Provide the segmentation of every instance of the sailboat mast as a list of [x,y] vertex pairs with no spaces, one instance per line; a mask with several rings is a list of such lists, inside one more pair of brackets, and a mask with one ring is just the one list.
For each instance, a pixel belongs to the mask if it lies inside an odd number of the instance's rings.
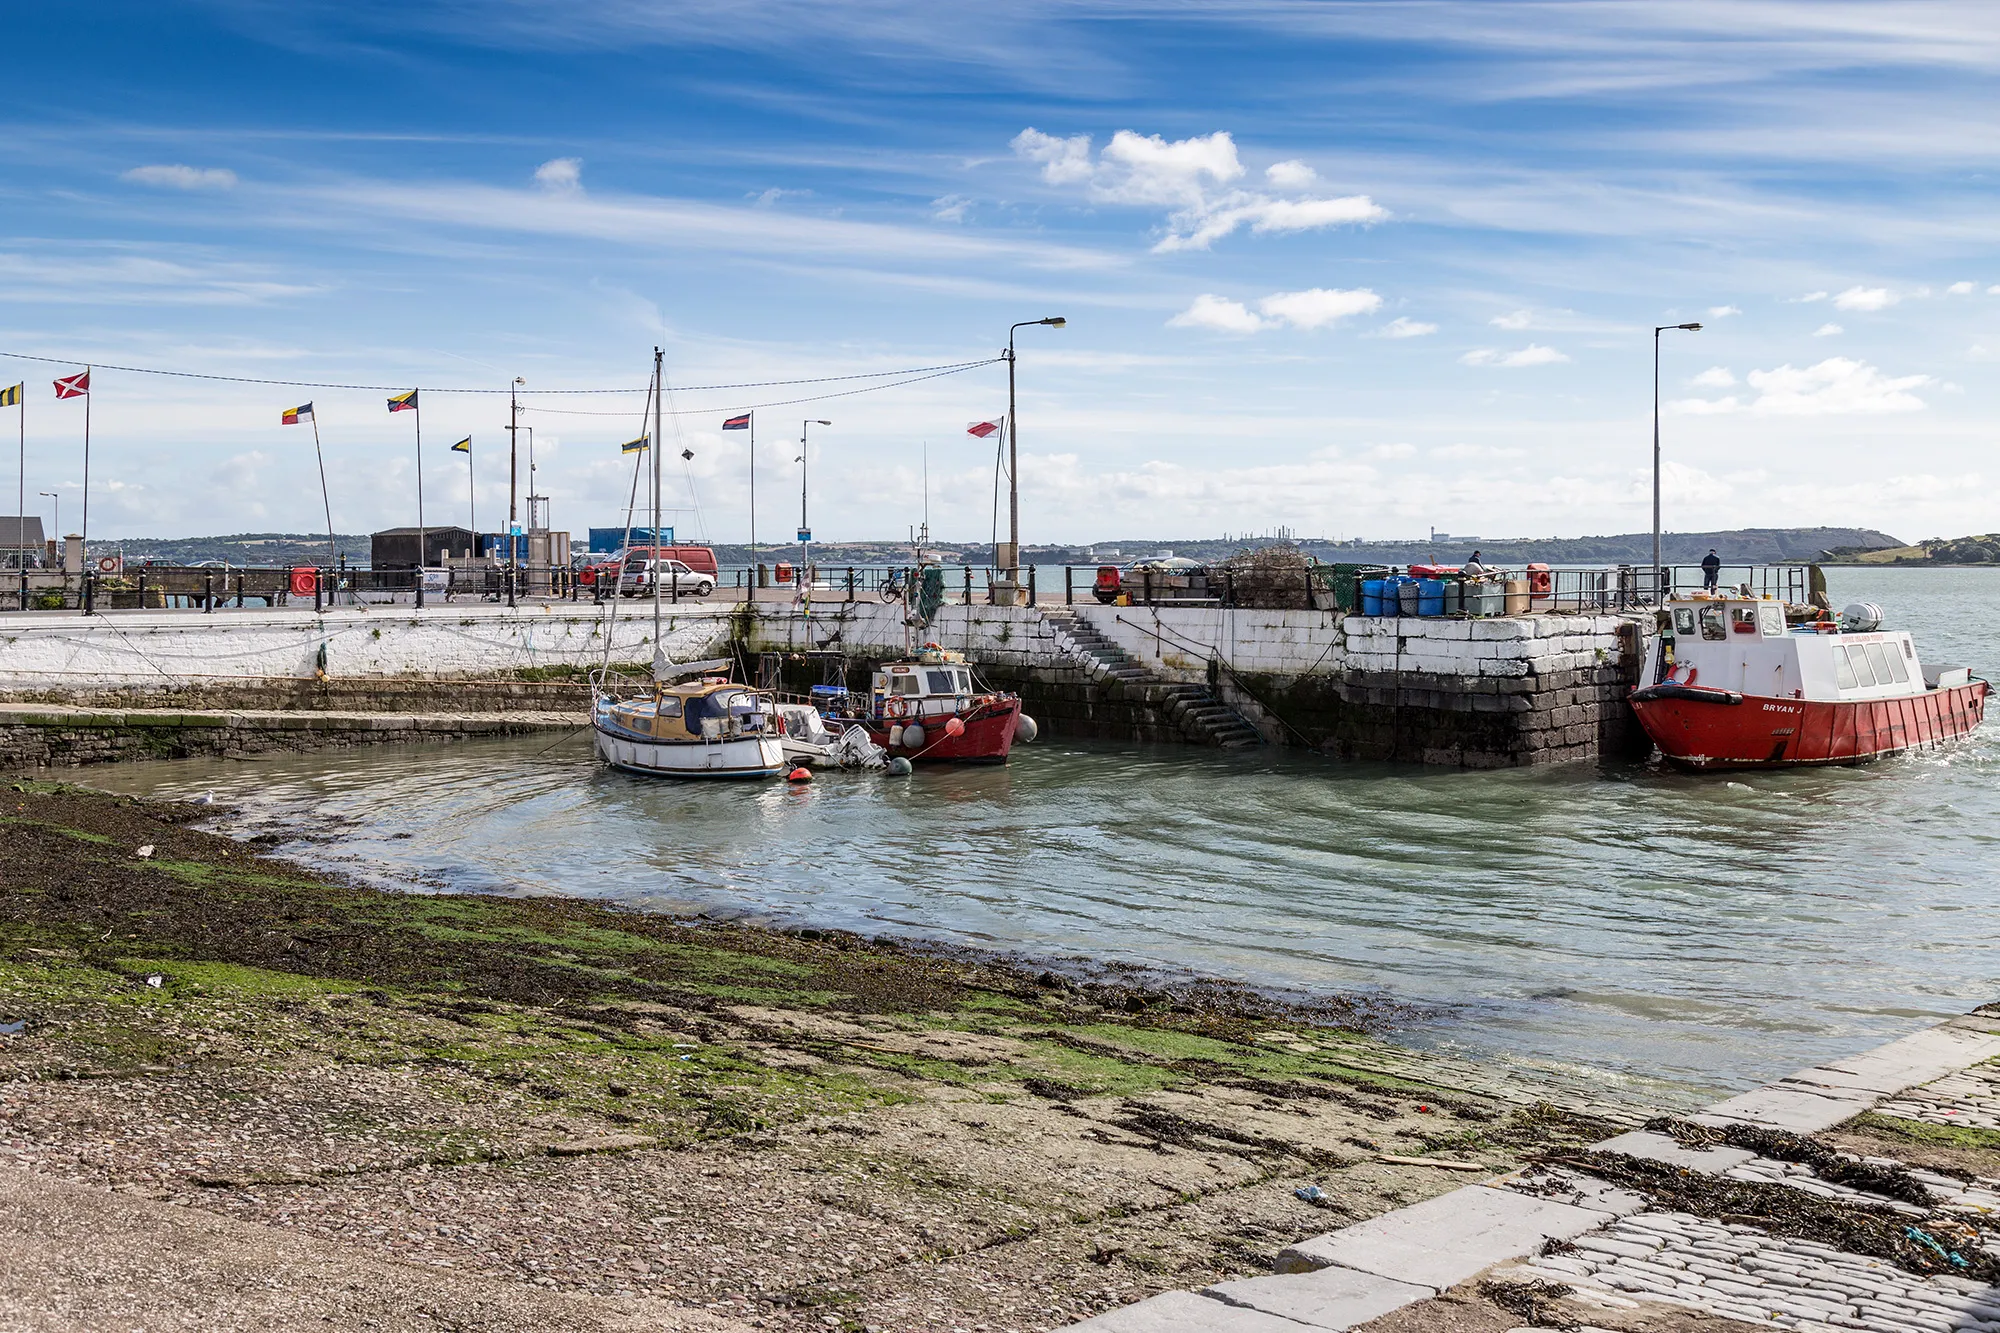
[[664,440],[661,433],[663,370],[663,351],[656,346],[653,394],[654,418],[652,448],[652,508],[653,632],[655,675],[656,682],[665,661],[661,627],[660,579],[665,561],[662,554],[661,537],[661,456]]

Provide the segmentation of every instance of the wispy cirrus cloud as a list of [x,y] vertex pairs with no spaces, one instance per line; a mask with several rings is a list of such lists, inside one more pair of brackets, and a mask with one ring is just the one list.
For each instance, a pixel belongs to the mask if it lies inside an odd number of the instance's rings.
[[1571,358],[1556,348],[1532,343],[1525,347],[1511,351],[1488,348],[1473,349],[1460,356],[1461,363],[1470,366],[1484,366],[1502,368],[1524,368],[1570,362]]
[[132,168],[122,174],[122,178],[131,182],[159,187],[187,190],[203,190],[230,189],[239,183],[235,172],[226,168],[198,168],[181,164],[156,164]]
[[[1389,213],[1364,194],[1334,197],[1271,194],[1235,185],[1245,174],[1233,137],[1226,130],[1176,141],[1119,129],[1094,159],[1090,135],[1056,137],[1030,127],[1017,134],[1010,144],[1019,157],[1038,164],[1043,182],[1058,186],[1083,185],[1089,198],[1100,203],[1161,206],[1171,209],[1155,253],[1203,249],[1247,226],[1252,233],[1311,231],[1341,225],[1369,224],[1387,219]],[[1301,189],[1316,183],[1316,174],[1301,162],[1287,161],[1267,169],[1267,179],[1281,188]]]

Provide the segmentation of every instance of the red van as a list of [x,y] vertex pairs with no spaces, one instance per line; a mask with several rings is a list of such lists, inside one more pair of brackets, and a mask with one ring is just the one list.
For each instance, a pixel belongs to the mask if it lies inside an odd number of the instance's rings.
[[[662,557],[669,560],[678,560],[692,571],[719,582],[719,568],[713,549],[703,546],[673,545],[658,548]],[[592,586],[599,575],[603,576],[607,585],[616,580],[622,556],[615,554],[592,563],[588,571],[589,577],[579,576],[579,582],[586,586]],[[623,555],[636,559],[649,556],[655,549],[649,546],[635,546]]]

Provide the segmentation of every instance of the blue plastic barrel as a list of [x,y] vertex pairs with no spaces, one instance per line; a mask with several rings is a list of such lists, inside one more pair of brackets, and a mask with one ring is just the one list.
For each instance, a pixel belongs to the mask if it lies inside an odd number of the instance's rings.
[[1361,584],[1361,614],[1365,616],[1379,616],[1383,614],[1382,599],[1384,579],[1364,579]]
[[1416,579],[1417,597],[1417,615],[1427,617],[1442,616],[1444,608],[1444,586],[1442,581],[1437,579]]

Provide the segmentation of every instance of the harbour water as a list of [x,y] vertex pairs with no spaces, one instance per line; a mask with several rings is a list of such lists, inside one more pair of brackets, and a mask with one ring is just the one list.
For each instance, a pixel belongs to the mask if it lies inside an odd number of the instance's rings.
[[[1699,778],[1644,764],[1478,772],[1341,763],[1273,750],[1241,754],[1044,740],[1004,768],[920,770],[912,779],[826,773],[808,787],[683,785],[611,774],[593,762],[586,737],[353,750],[263,759],[139,764],[90,771],[94,786],[180,796],[214,791],[231,831],[300,833],[289,854],[382,883],[486,891],[557,893],[961,942],[1036,957],[1123,961],[1309,990],[1369,990],[1438,1010],[1404,1029],[1405,1039],[1481,1054],[1614,1070],[1695,1090],[1746,1086],[1996,999],[2000,984],[2000,723],[1952,749],[1855,768]],[[1925,659],[2000,677],[2000,571],[1830,571],[1835,599],[1880,602],[1895,626],[1913,629]]]

